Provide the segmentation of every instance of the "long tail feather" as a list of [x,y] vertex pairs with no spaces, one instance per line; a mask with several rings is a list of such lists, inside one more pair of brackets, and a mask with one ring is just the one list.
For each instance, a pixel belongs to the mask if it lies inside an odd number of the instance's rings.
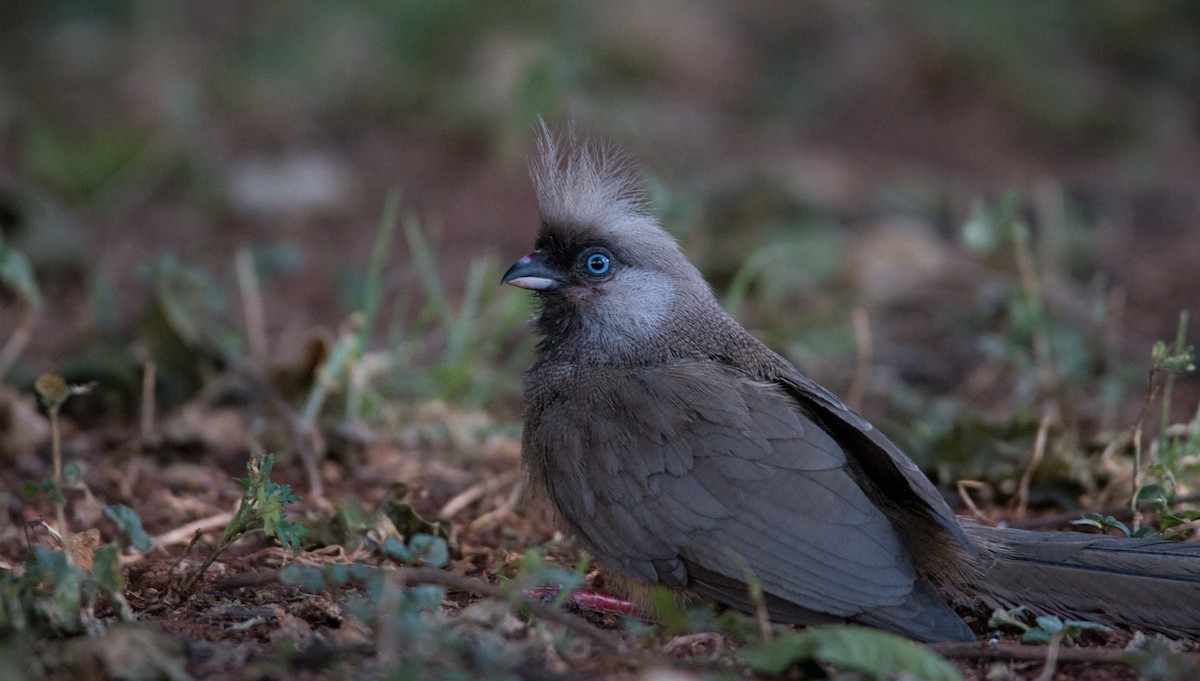
[[1028,606],[1036,611],[1111,624],[1146,628],[1175,636],[1200,635],[1200,543],[1128,539],[1064,532],[1034,532],[974,526],[967,530],[986,558],[981,577],[975,585],[978,597],[996,607]]

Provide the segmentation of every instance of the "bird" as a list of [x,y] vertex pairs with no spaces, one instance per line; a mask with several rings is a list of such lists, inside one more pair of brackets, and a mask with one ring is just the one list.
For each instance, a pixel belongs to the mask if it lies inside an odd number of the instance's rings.
[[[974,640],[975,634],[954,606],[1030,607],[1031,611],[1141,627],[1181,637],[1200,633],[1200,544],[1068,532],[1037,532],[995,528],[956,516],[939,490],[901,450],[861,415],[765,345],[723,310],[706,280],[652,214],[637,170],[625,153],[570,130],[556,133],[540,121],[529,166],[541,223],[533,250],[508,268],[501,282],[534,292],[537,304],[531,326],[540,340],[523,383],[522,467],[530,491],[550,505],[560,524],[601,566],[635,588],[660,584],[684,598],[703,598],[750,614],[763,606],[772,622],[801,625],[849,623],[871,626],[923,642]],[[761,597],[750,594],[753,581],[761,585]]]

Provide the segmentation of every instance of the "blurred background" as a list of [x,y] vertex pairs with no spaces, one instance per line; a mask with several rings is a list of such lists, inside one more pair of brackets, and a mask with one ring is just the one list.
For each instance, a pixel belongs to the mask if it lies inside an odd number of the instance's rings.
[[[236,355],[257,358],[303,383],[355,311],[367,354],[384,360],[354,418],[386,420],[385,404],[438,400],[517,422],[520,372],[531,356],[527,295],[495,285],[504,267],[529,249],[539,221],[524,166],[537,117],[618,143],[643,167],[653,211],[680,240],[732,311],[777,350],[878,420],[944,481],[1022,471],[1039,422],[1057,423],[1065,451],[1088,451],[1093,438],[1131,426],[1141,408],[1153,341],[1176,339],[1180,313],[1200,301],[1200,5],[1189,2],[964,2],[960,0],[786,2],[355,0],[340,3],[128,0],[64,0],[0,4],[0,278],[0,359],[6,383],[27,387],[42,370],[100,383],[78,418],[133,415],[145,361],[154,360],[165,407],[192,400]],[[1182,376],[1175,418],[1194,412],[1195,379]]]

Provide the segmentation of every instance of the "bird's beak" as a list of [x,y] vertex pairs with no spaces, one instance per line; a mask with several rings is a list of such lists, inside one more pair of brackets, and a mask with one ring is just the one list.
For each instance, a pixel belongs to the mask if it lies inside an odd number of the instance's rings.
[[503,276],[501,284],[509,284],[521,288],[536,291],[544,291],[556,288],[563,283],[562,275],[558,272],[542,263],[538,256],[538,251],[534,251],[519,260],[511,266]]

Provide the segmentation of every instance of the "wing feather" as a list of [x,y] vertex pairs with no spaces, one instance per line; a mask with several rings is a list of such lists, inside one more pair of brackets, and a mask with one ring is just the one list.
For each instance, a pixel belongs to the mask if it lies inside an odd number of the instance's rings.
[[[736,607],[745,601],[743,589],[747,568],[755,574],[774,603],[785,604],[808,621],[825,621],[830,616],[885,626],[919,638],[962,638],[969,634],[961,620],[917,580],[915,568],[890,521],[858,485],[837,442],[779,386],[754,380],[727,365],[696,361],[653,367],[604,369],[543,410],[539,423],[568,418],[583,408],[589,416],[579,438],[558,440],[569,449],[543,452],[547,458],[572,460],[548,480],[551,494],[563,516],[600,560],[644,581],[684,582],[697,591],[720,597]],[[532,446],[545,446],[534,433]]]

